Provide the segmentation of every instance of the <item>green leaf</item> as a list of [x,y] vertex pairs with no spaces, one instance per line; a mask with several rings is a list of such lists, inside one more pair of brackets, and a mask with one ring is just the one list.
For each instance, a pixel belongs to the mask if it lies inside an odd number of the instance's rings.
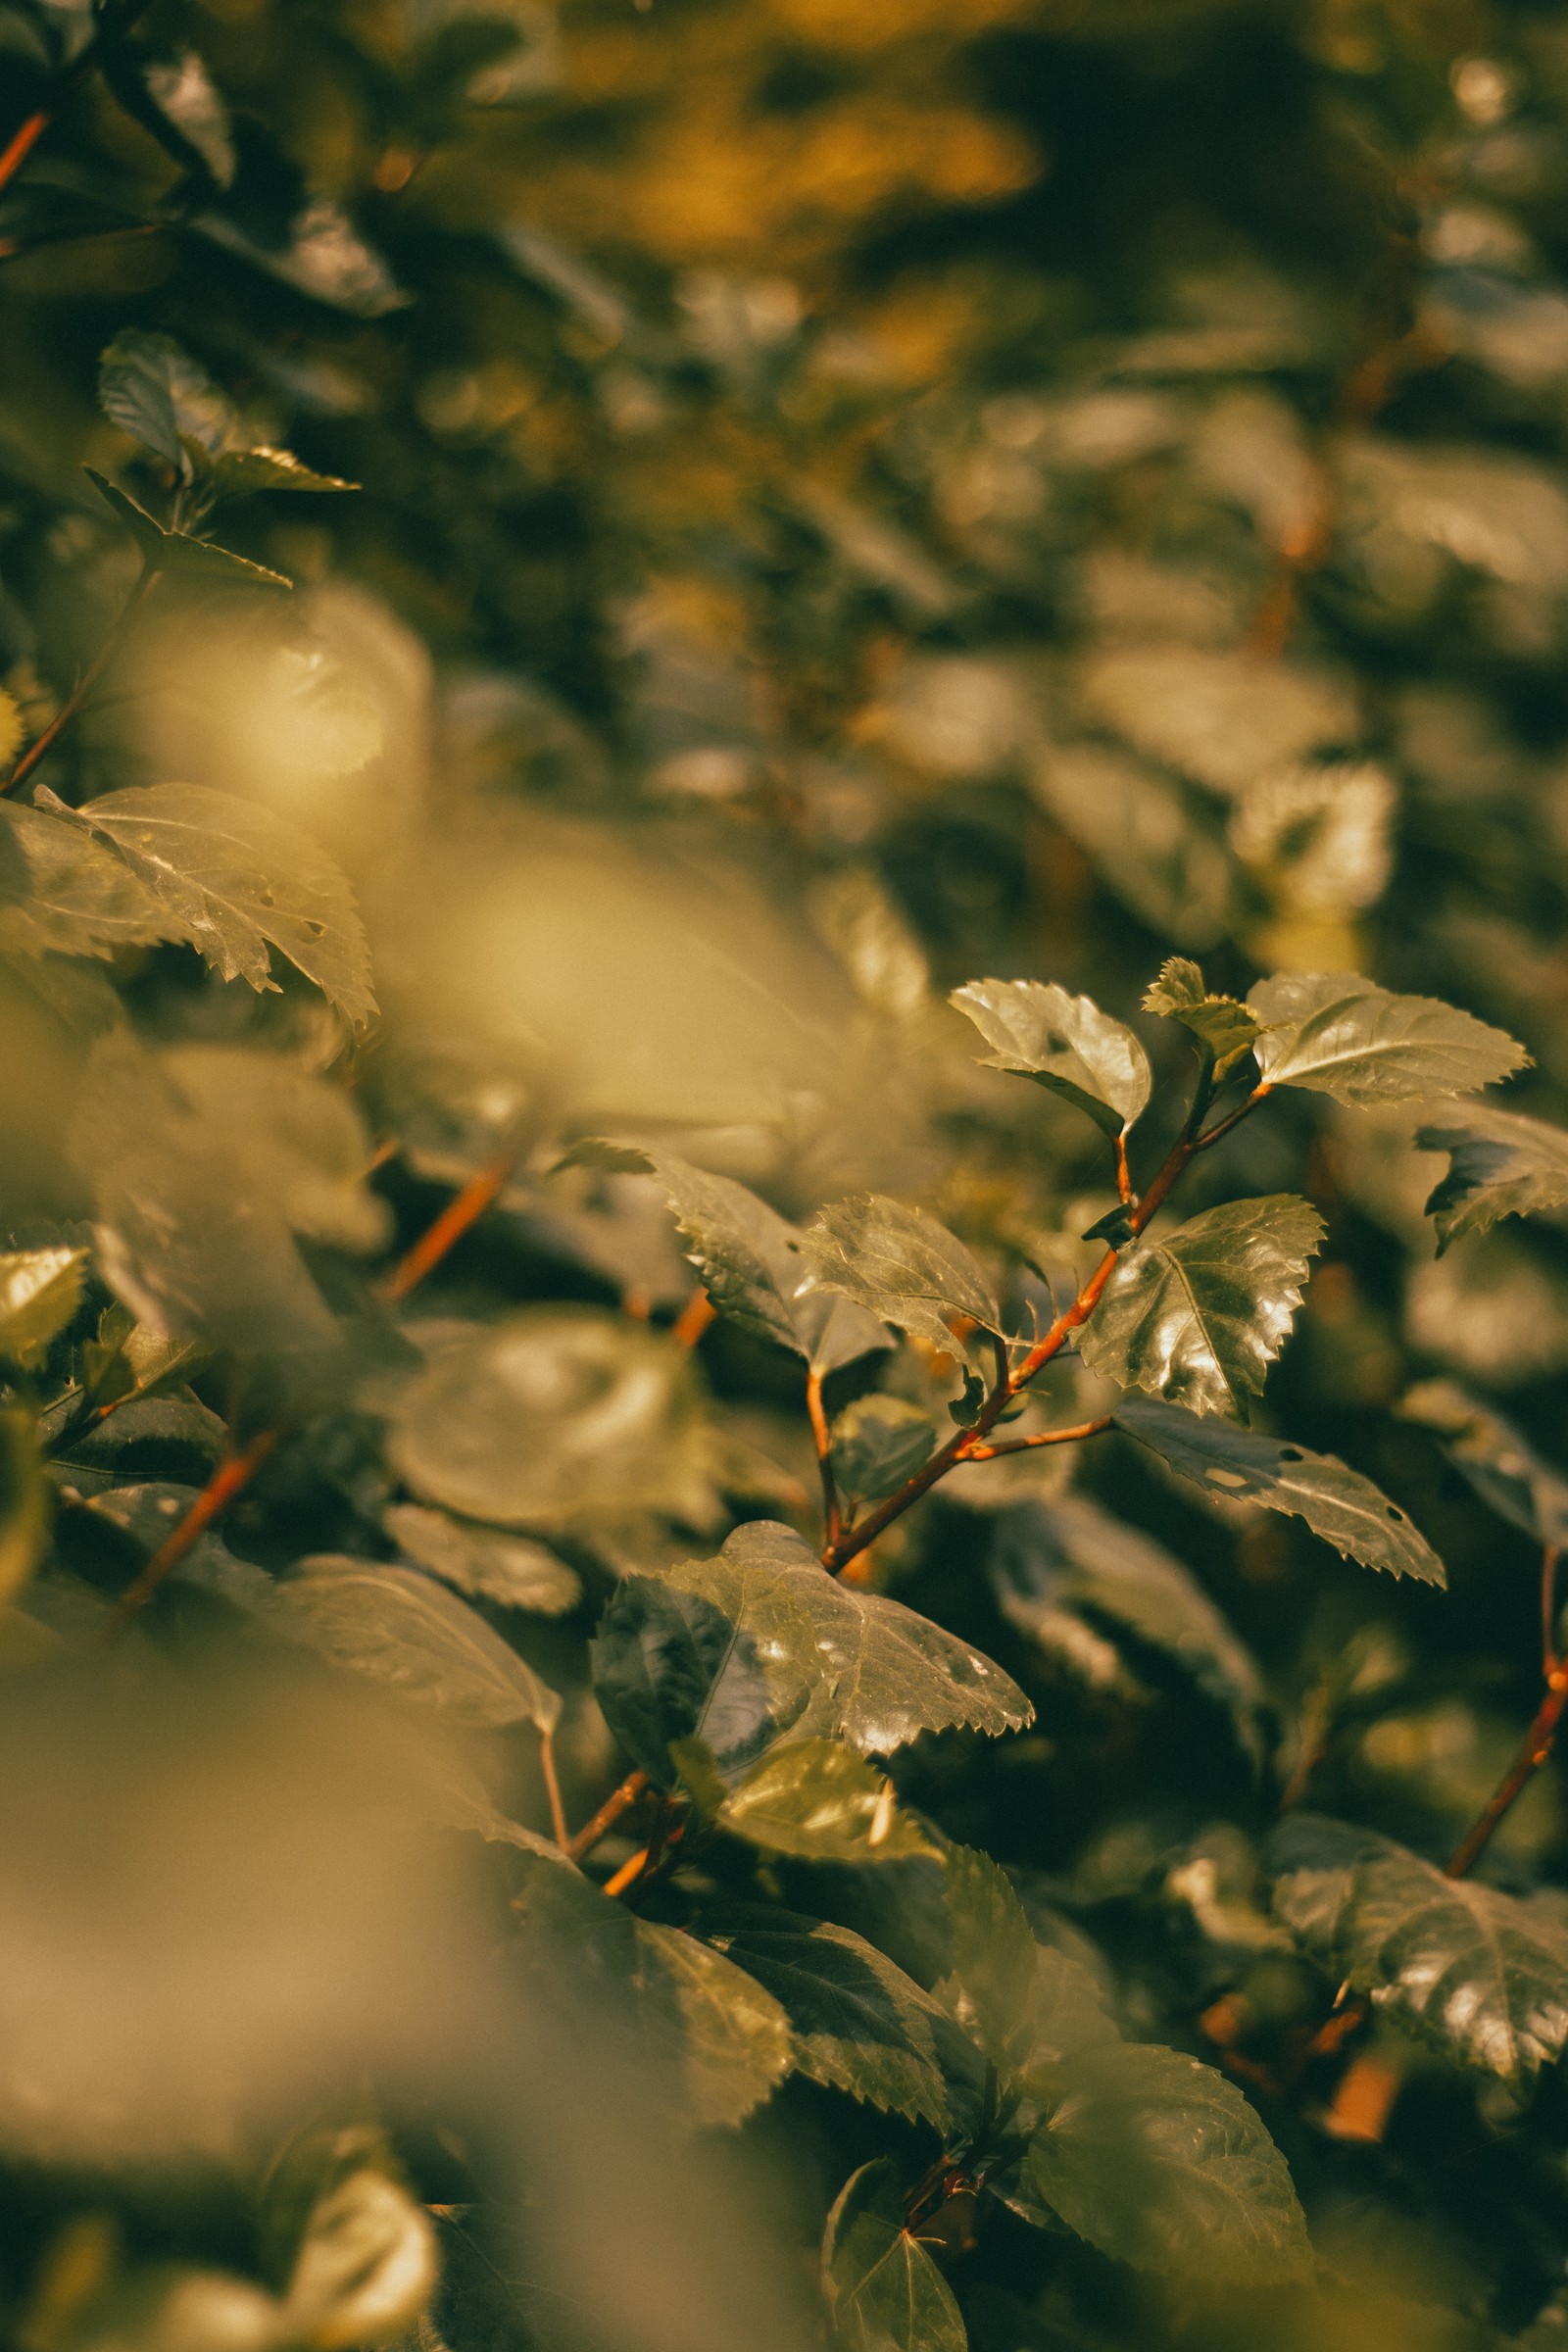
[[1199,965],[1186,957],[1169,957],[1143,1000],[1143,1010],[1177,1020],[1197,1037],[1211,1064],[1214,1081],[1221,1081],[1253,1045],[1259,1033],[1259,1022],[1249,1008],[1233,997],[1209,993]]
[[[148,570],[198,585],[222,586],[292,592],[293,582],[287,577],[219,546],[162,525],[139,503],[90,466],[83,469],[134,539]],[[169,789],[196,790],[192,787],[165,787]]]
[[690,1354],[665,1335],[600,1308],[576,1303],[530,1306],[435,1349],[425,1369],[389,1400],[388,1457],[396,1471],[420,1497],[468,1518],[506,1527],[561,1528],[654,1510],[702,1518],[709,1508],[701,1397]]
[[450,1514],[414,1504],[397,1504],[385,1511],[383,1523],[388,1534],[415,1564],[466,1593],[544,1616],[559,1616],[573,1608],[581,1595],[581,1585],[576,1573],[540,1543],[457,1519]]
[[1360,1564],[1441,1587],[1447,1583],[1444,1564],[1403,1513],[1369,1481],[1338,1459],[1155,1401],[1128,1398],[1115,1408],[1115,1425],[1156,1452],[1178,1473],[1229,1500],[1249,1500],[1304,1520],[1312,1532]]
[[987,1066],[1027,1075],[1081,1108],[1111,1138],[1125,1134],[1148,1104],[1153,1079],[1143,1045],[1130,1029],[1102,1012],[1088,996],[1075,998],[1058,985],[1029,981],[1007,982],[990,979],[971,982],[954,992],[949,1001],[971,1020],[996,1051],[983,1058]]
[[794,2066],[810,2079],[878,2108],[930,2124],[940,2131],[959,2130],[978,2113],[985,2072],[979,2055],[944,2008],[881,1952],[852,1930],[769,1907],[741,1907],[699,1919],[701,1936],[777,1997],[791,2023]]
[[1024,2184],[1081,2236],[1114,2259],[1144,2270],[1235,2284],[1275,2283],[1306,2276],[1313,2258],[1287,2165],[1252,2108],[1225,2078],[1183,2053],[1151,2045],[1104,2042],[1066,2057],[1055,2071],[1047,2113],[1031,2141],[1024,2167]]
[[1507,1076],[1530,1059],[1524,1049],[1507,1035],[1438,1000],[1390,994],[1356,975],[1285,973],[1255,983],[1246,1002],[1261,1029],[1254,1050],[1265,1086],[1299,1086],[1351,1105],[1392,1104],[1433,1096],[1465,1094]]
[[947,1906],[951,1935],[951,1966],[935,1991],[1005,2081],[1028,2058],[1035,2044],[1035,2002],[1039,1952],[1030,1924],[1004,1872],[987,1854],[956,1844],[946,1856]]
[[0,1252],[0,1357],[25,1368],[37,1365],[45,1355],[51,1342],[73,1318],[80,1302],[90,1255],[85,1249],[60,1246]]
[[423,1706],[439,1709],[455,1722],[486,1728],[526,1721],[543,1731],[554,1729],[562,1701],[473,1609],[416,1571],[381,1562],[332,1555],[307,1557],[277,1591],[269,1617],[280,1632],[323,1653],[332,1663],[358,1673]]
[[1451,1156],[1448,1172],[1435,1187],[1425,1204],[1437,1230],[1440,1255],[1461,1233],[1486,1231],[1506,1216],[1544,1214],[1568,1208],[1568,1133],[1540,1121],[1481,1103],[1465,1104],[1415,1130],[1415,1147],[1422,1152],[1446,1152]]
[[187,471],[181,436],[188,436],[215,458],[229,446],[238,429],[234,409],[204,368],[168,335],[127,328],[119,332],[101,355],[98,384],[99,404],[110,420],[181,472]]
[[1034,2076],[1082,2051],[1119,2040],[1118,2029],[1104,2008],[1101,1987],[1091,1970],[1065,1952],[1053,1946],[1038,1946],[1029,2020],[1030,2027],[1029,2067]]
[[1105,886],[1152,931],[1187,946],[1205,948],[1226,935],[1232,924],[1233,862],[1211,817],[1174,778],[1119,750],[1096,742],[1075,741],[1050,746],[1033,764],[1029,779],[1033,794],[1062,832],[1079,846]]
[[662,1192],[675,1219],[690,1261],[699,1269],[714,1310],[754,1335],[805,1356],[818,1376],[891,1344],[882,1322],[843,1297],[797,1294],[806,1271],[800,1231],[740,1183],[696,1167],[675,1155],[598,1142],[577,1145],[567,1158],[574,1163],[651,1174]]
[[241,977],[258,992],[272,986],[269,946],[280,951],[358,1028],[375,1014],[368,942],[348,884],[336,863],[304,832],[267,808],[201,785],[160,784],[115,791],[73,812],[51,795],[36,796],[53,812],[105,838],[172,913],[211,965],[226,980]]
[[719,1600],[684,1583],[635,1575],[622,1579],[589,1646],[595,1693],[611,1727],[632,1760],[663,1788],[674,1787],[678,1770],[669,1753],[671,1741],[703,1740],[722,1775],[745,1769],[803,1720],[822,1681],[811,1625],[790,1600],[777,1579],[765,1590],[754,1581],[743,1596],[726,1590],[726,1580],[716,1580]]
[[998,1525],[991,1569],[1000,1606],[1006,1620],[1093,1682],[1099,1667],[1097,1641],[1086,1650],[1083,1628],[1095,1636],[1127,1636],[1176,1662],[1229,1718],[1241,1746],[1256,1767],[1261,1765],[1264,1690],[1256,1664],[1189,1570],[1147,1536],[1082,1496],[1068,1495],[1047,1501],[1031,1501],[1004,1512]]
[[837,2333],[849,2352],[966,2352],[967,2336],[956,2303],[932,2255],[905,2227],[903,2193],[895,2165],[883,2158],[863,2166],[850,2178],[829,2214],[822,2246],[823,2280]]
[[789,2021],[780,2003],[746,1972],[689,1934],[637,1918],[634,1922],[641,2019],[657,2051],[662,2043],[674,2058],[694,2120],[710,2127],[736,2128],[766,2098],[791,2068],[792,2041]]
[[929,1415],[904,1398],[873,1392],[854,1401],[833,1423],[831,1434],[831,1464],[840,1495],[870,1502],[894,1492],[924,1464],[936,1444],[937,1430]]
[[220,496],[240,496],[270,489],[311,493],[337,493],[357,490],[361,485],[313,470],[288,449],[261,445],[251,448],[230,449],[219,455],[214,467],[214,482]]
[[1316,1210],[1296,1196],[1282,1195],[1225,1204],[1203,1212],[1173,1233],[1143,1241],[1122,1257],[1078,1344],[1085,1361],[1102,1377],[1184,1405],[1196,1413],[1245,1415],[1250,1396],[1261,1393],[1269,1365],[1278,1356],[1301,1298],[1308,1260],[1320,1246],[1325,1226]]
[[337,2182],[312,2209],[288,2282],[279,2328],[284,2339],[318,2352],[349,2352],[355,2346],[392,2341],[413,2326],[433,2293],[439,2276],[434,2230],[426,2212],[402,2185],[378,2168],[362,2166]]
[[824,1685],[809,1721],[801,1718],[797,1734],[833,1733],[870,1753],[886,1754],[923,1732],[966,1726],[994,1735],[1027,1725],[1034,1713],[1026,1697],[1001,1669],[961,1640],[895,1600],[840,1582],[828,1574],[797,1533],[779,1523],[754,1522],[735,1530],[714,1561],[685,1563],[669,1572],[671,1581],[713,1600],[743,1626],[768,1623],[764,1613],[784,1602],[809,1622]]
[[189,938],[188,926],[111,850],[78,826],[49,813],[47,807],[31,808],[0,801],[0,949],[27,955],[109,956],[118,948]]
[[1437,1433],[1445,1454],[1488,1505],[1542,1545],[1568,1546],[1568,1477],[1542,1460],[1508,1421],[1449,1382],[1437,1380],[1417,1384],[1399,1403],[1400,1415]]
[[881,1196],[862,1195],[828,1204],[802,1239],[803,1293],[839,1292],[877,1317],[953,1353],[955,1320],[969,1320],[995,1333],[1001,1330],[999,1309],[978,1264],[960,1242],[928,1213]]
[[895,1807],[893,1785],[854,1749],[828,1740],[810,1739],[776,1745],[749,1770],[719,1809],[719,1826],[762,1850],[813,1861],[874,1863],[935,1852],[914,1823]]
[[35,1426],[30,1414],[17,1406],[0,1408],[0,1604],[7,1602],[24,1586],[47,1549],[53,1518],[53,1492],[40,1456]]
[[1278,1827],[1270,1845],[1275,1911],[1303,1947],[1339,1982],[1345,1981],[1454,2061],[1518,2084],[1527,2083],[1568,2046],[1568,1934],[1552,1912],[1473,1881],[1450,1879],[1421,1857],[1371,1831],[1306,1814],[1292,1814]]

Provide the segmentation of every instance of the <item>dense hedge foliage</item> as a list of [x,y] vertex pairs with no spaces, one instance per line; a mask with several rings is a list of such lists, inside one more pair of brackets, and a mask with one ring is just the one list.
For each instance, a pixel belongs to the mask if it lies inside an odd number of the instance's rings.
[[1568,2324],[1568,1826],[1551,1743],[1568,1692],[1557,1564],[1568,1536],[1568,19],[1495,0],[0,0],[0,2308],[18,2352],[1465,2352],[1556,2345]]

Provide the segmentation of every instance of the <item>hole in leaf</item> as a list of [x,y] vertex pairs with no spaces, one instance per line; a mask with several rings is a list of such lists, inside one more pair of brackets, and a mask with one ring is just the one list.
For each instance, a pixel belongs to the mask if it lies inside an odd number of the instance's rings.
[[1387,1517],[1396,1522],[1402,1523],[1404,1515],[1398,1508],[1391,1504],[1386,1506]]
[[1282,1461],[1289,1461],[1294,1462],[1305,1459],[1301,1449],[1288,1446],[1280,1449],[1278,1458]]

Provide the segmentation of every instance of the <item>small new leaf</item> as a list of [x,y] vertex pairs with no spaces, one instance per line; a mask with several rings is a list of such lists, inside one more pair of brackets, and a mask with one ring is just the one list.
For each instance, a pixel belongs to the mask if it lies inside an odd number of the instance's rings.
[[1302,1518],[1315,1534],[1360,1564],[1442,1587],[1447,1582],[1444,1565],[1404,1513],[1366,1479],[1337,1458],[1210,1419],[1202,1419],[1175,1405],[1128,1397],[1115,1409],[1114,1424],[1160,1455],[1177,1472],[1225,1499],[1254,1501],[1274,1510]]
[[1075,998],[1056,984],[988,980],[970,982],[953,993],[949,1001],[971,1020],[996,1051],[982,1058],[989,1067],[1028,1075],[1084,1110],[1108,1136],[1124,1135],[1147,1105],[1153,1082],[1146,1052],[1135,1034],[1085,997]]
[[1265,1086],[1299,1086],[1351,1105],[1392,1104],[1435,1096],[1467,1094],[1509,1075],[1530,1059],[1522,1045],[1460,1009],[1437,1000],[1390,994],[1355,974],[1285,974],[1258,981],[1246,1002],[1260,1027],[1255,1052]]
[[1274,1911],[1337,1982],[1346,1981],[1453,2060],[1521,2086],[1560,2057],[1568,2041],[1568,1934],[1549,1912],[1475,1881],[1451,1879],[1417,1855],[1371,1831],[1307,1814],[1293,1814],[1273,1834]]
[[219,546],[161,525],[139,503],[91,467],[85,467],[90,479],[135,539],[148,571],[179,578],[200,585],[242,587],[291,592],[294,583],[287,577]]
[[854,1749],[828,1740],[812,1739],[777,1745],[747,1773],[719,1810],[718,1825],[763,1850],[812,1861],[865,1864],[935,1853],[915,1824],[896,1807],[892,1784]]
[[232,407],[205,370],[172,337],[136,329],[122,329],[105,349],[100,360],[98,394],[101,408],[109,419],[183,474],[189,469],[182,440],[186,435],[215,459],[226,448],[238,427]]
[[925,1463],[936,1443],[936,1428],[929,1415],[904,1398],[873,1392],[854,1401],[832,1424],[830,1461],[840,1494],[870,1502],[896,1491]]
[[864,1194],[829,1204],[802,1239],[803,1294],[839,1293],[882,1320],[953,1353],[956,1322],[970,1322],[1000,1334],[1000,1310],[980,1268],[963,1244],[928,1213],[882,1196]]
[[822,2246],[822,2278],[837,2333],[849,2352],[965,2352],[967,2339],[961,2316],[940,2269],[927,2249],[905,2228],[903,2194],[897,2171],[889,2160],[881,2159],[862,2166],[844,2186],[828,2218]]
[[1474,1102],[1417,1128],[1414,1140],[1418,1151],[1449,1153],[1449,1169],[1426,1200],[1426,1212],[1434,1217],[1441,1255],[1454,1239],[1467,1232],[1484,1232],[1506,1216],[1546,1214],[1568,1208],[1568,1132],[1528,1117]]
[[1209,992],[1198,963],[1178,956],[1168,959],[1143,999],[1143,1010],[1176,1020],[1196,1036],[1211,1063],[1213,1080],[1221,1081],[1253,1045],[1260,1031],[1257,1019],[1246,1004],[1231,997]]
[[1185,1405],[1195,1413],[1245,1415],[1250,1397],[1261,1393],[1268,1367],[1279,1354],[1301,1298],[1308,1260],[1320,1246],[1324,1228],[1316,1209],[1295,1196],[1283,1195],[1226,1204],[1203,1212],[1173,1233],[1144,1243],[1121,1259],[1078,1344],[1086,1362],[1104,1378]]

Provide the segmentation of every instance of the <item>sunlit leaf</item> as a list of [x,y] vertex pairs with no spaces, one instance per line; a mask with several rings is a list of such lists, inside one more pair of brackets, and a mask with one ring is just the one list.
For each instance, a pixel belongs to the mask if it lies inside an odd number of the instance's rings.
[[719,1825],[764,1850],[815,1861],[865,1863],[902,1859],[934,1851],[913,1822],[896,1807],[892,1784],[857,1751],[832,1740],[815,1739],[780,1743],[750,1768],[719,1810]]
[[1517,2083],[1527,2082],[1568,2046],[1568,1934],[1552,1912],[1469,1879],[1451,1880],[1421,1857],[1371,1831],[1315,1816],[1296,1813],[1279,1825],[1270,1848],[1276,1913],[1336,1982],[1347,1981],[1451,2059]]
[[108,847],[46,810],[4,801],[0,803],[0,947],[20,953],[108,956],[118,948],[189,938],[187,923]]
[[1478,1102],[1463,1105],[1416,1129],[1415,1146],[1422,1152],[1446,1152],[1451,1156],[1448,1172],[1432,1191],[1425,1207],[1436,1223],[1440,1253],[1462,1233],[1485,1231],[1506,1216],[1547,1214],[1568,1208],[1568,1132],[1534,1119]]
[[1392,995],[1352,973],[1284,973],[1256,982],[1246,1001],[1261,1029],[1254,1051],[1266,1086],[1299,1086],[1350,1104],[1392,1103],[1470,1092],[1509,1075],[1529,1058],[1521,1045],[1460,1009],[1433,999]]
[[1369,1481],[1335,1457],[1247,1431],[1221,1420],[1200,1418],[1180,1407],[1148,1399],[1124,1398],[1115,1410],[1115,1425],[1162,1456],[1173,1469],[1225,1499],[1254,1501],[1270,1509],[1303,1518],[1312,1532],[1360,1564],[1441,1587],[1447,1582],[1444,1565],[1403,1512]]
[[558,1718],[562,1701],[475,1611],[422,1574],[388,1563],[329,1555],[308,1557],[277,1591],[270,1620],[283,1632],[319,1650],[333,1662],[463,1723],[487,1727],[526,1721],[548,1731]]
[[434,2290],[438,2270],[433,2228],[422,2206],[385,2173],[368,2167],[351,2172],[311,2212],[287,2286],[282,2325],[287,2337],[319,2352],[350,2352],[351,2347],[391,2340],[412,2325]]
[[72,1320],[80,1302],[89,1260],[85,1249],[59,1246],[0,1252],[0,1357],[24,1367],[39,1363],[58,1333]]
[[242,978],[258,991],[271,986],[269,947],[278,949],[357,1027],[375,1014],[367,940],[349,886],[335,862],[306,834],[269,809],[200,785],[161,784],[114,791],[74,813],[49,797],[49,808],[106,838],[179,921],[207,959],[225,979]]
[[962,1244],[928,1213],[881,1196],[863,1195],[828,1204],[802,1239],[803,1293],[839,1293],[880,1319],[952,1351],[954,1322],[967,1320],[999,1332],[999,1309],[980,1267]]
[[987,1854],[962,1845],[951,1847],[946,1858],[947,1912],[951,1934],[951,1966],[935,1990],[1004,2077],[1028,2058],[1036,2040],[1035,2001],[1039,1951],[1030,1924],[1004,1873]]
[[873,1945],[848,1929],[766,1906],[705,1914],[697,1923],[702,1936],[778,1998],[790,2021],[795,2068],[811,2079],[876,2107],[948,2130],[975,2109],[985,2073],[979,2055],[944,2008]]
[[590,1645],[595,1693],[613,1732],[635,1763],[662,1787],[673,1787],[677,1775],[670,1742],[701,1740],[722,1774],[744,1769],[805,1719],[823,1679],[811,1626],[777,1578],[765,1586],[754,1578],[743,1594],[717,1584],[727,1605],[680,1582],[632,1575],[621,1581]]
[[874,1391],[856,1400],[832,1423],[831,1462],[838,1489],[843,1496],[874,1501],[903,1485],[927,1460],[936,1444],[937,1430],[929,1415],[904,1398]]
[[1142,2044],[1103,2042],[1062,2060],[1025,2163],[1025,2178],[1038,2197],[1101,2251],[1140,2269],[1217,2281],[1260,2283],[1302,2278],[1312,2265],[1304,2223],[1286,2163],[1251,2106],[1225,2078],[1181,2052]]
[[1210,992],[1197,963],[1180,956],[1168,959],[1143,999],[1144,1010],[1177,1020],[1197,1037],[1211,1061],[1214,1080],[1221,1081],[1251,1047],[1258,1034],[1258,1023],[1251,1011],[1235,998]]
[[467,1594],[546,1616],[559,1616],[574,1606],[581,1594],[580,1581],[574,1571],[539,1543],[455,1518],[451,1514],[413,1504],[397,1504],[388,1509],[383,1520],[388,1534],[416,1565]]
[[656,1510],[707,1516],[706,1452],[698,1388],[689,1353],[667,1337],[590,1305],[533,1305],[436,1350],[426,1368],[389,1401],[388,1458],[416,1495],[466,1517],[501,1526],[556,1528]]
[[[693,1936],[639,1918],[633,1923],[638,1955],[639,2011],[656,2052],[670,2043],[694,2119],[709,2126],[734,2128],[765,2098],[790,2070],[792,2047],[789,2020],[780,2003],[754,1978]],[[658,2031],[657,2010],[667,2003],[675,2012],[663,2034]]]
[[179,471],[186,467],[181,436],[189,436],[216,458],[228,444],[238,425],[232,406],[200,365],[171,336],[127,327],[121,330],[101,354],[98,391],[100,405],[111,420]]
[[1104,1378],[1185,1405],[1196,1413],[1245,1414],[1250,1396],[1261,1393],[1269,1364],[1278,1356],[1301,1298],[1309,1258],[1320,1246],[1324,1228],[1316,1209],[1292,1195],[1230,1203],[1203,1212],[1173,1232],[1143,1240],[1121,1258],[1078,1343],[1085,1361]]
[[357,484],[313,470],[287,449],[262,445],[225,451],[217,458],[213,480],[220,495],[232,497],[268,490],[283,490],[308,493],[331,493],[357,490]]
[[896,2168],[885,2158],[862,2166],[847,2182],[828,2217],[822,2250],[823,2280],[838,2336],[851,2352],[965,2352],[967,2337],[956,2303],[933,2256],[905,2227],[903,2193]]
[[148,570],[195,585],[289,592],[294,583],[287,577],[211,542],[164,526],[135,500],[91,467],[83,469],[135,541]]
[[1134,1032],[1104,1013],[1087,997],[1073,997],[1060,986],[1031,981],[983,980],[966,983],[949,1000],[969,1017],[996,1051],[982,1057],[987,1066],[1031,1076],[1086,1112],[1109,1136],[1125,1134],[1148,1103],[1152,1080],[1146,1052]]
[[1007,1620],[1072,1668],[1083,1669],[1083,1626],[1100,1635],[1126,1636],[1176,1662],[1230,1719],[1242,1746],[1255,1764],[1261,1763],[1263,1688],[1256,1664],[1188,1568],[1144,1534],[1083,1496],[1068,1495],[1025,1504],[1005,1512],[998,1524],[992,1570],[1001,1607]]

